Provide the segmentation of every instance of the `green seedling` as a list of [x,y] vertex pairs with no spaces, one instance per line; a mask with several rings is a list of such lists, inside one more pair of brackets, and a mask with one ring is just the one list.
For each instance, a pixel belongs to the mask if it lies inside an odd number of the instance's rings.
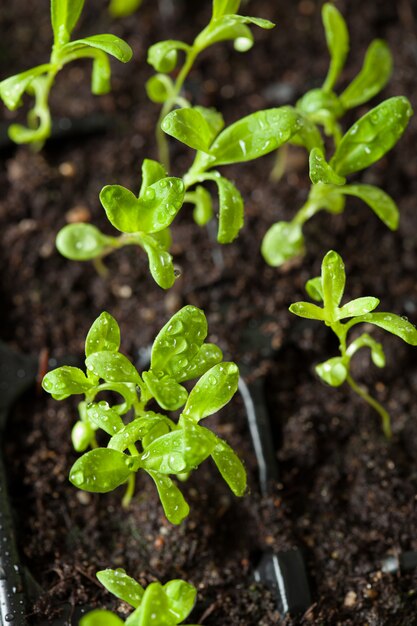
[[49,107],[49,95],[57,74],[67,64],[77,59],[88,58],[93,59],[92,82],[92,93],[99,95],[110,92],[110,69],[109,54],[124,63],[129,61],[132,56],[132,50],[126,42],[112,34],[102,34],[71,41],[71,35],[78,21],[84,5],[84,0],[51,0],[51,18],[54,41],[49,62],[6,79],[0,82],[0,97],[9,110],[14,110],[22,105],[22,97],[26,93],[35,99],[35,103],[28,115],[28,127],[13,123],[9,129],[9,136],[17,144],[30,143],[39,149],[51,133],[51,115]]
[[169,250],[171,243],[171,236],[169,227],[183,204],[185,191],[183,182],[180,178],[167,177],[164,169],[158,162],[146,159],[142,166],[142,185],[138,196],[122,186],[116,185],[108,185],[103,188],[100,194],[101,203],[111,224],[122,233],[118,238],[105,235],[93,225],[81,223],[67,225],[58,233],[56,244],[59,251],[67,258],[81,261],[94,260],[98,270],[103,273],[105,269],[101,260],[115,250],[127,245],[136,245],[142,248],[148,255],[150,272],[158,285],[165,289],[172,286],[177,276]]
[[136,12],[136,11],[142,4],[142,0],[111,0],[109,7],[109,11],[112,17],[119,18],[128,16]]
[[342,258],[335,251],[330,251],[324,257],[321,269],[321,276],[310,280],[306,284],[306,290],[309,296],[317,302],[323,303],[323,307],[306,302],[298,302],[290,305],[290,311],[300,317],[322,321],[335,333],[339,341],[340,356],[334,357],[316,366],[317,375],[326,383],[336,388],[345,382],[380,415],[384,432],[387,438],[391,438],[391,423],[390,416],[377,400],[373,397],[353,379],[350,370],[351,359],[360,348],[369,348],[373,363],[380,368],[385,367],[385,356],[382,345],[374,340],[369,334],[364,333],[348,344],[347,336],[351,328],[361,323],[372,324],[397,336],[410,345],[417,346],[417,329],[403,317],[388,312],[374,312],[380,301],[374,297],[361,297],[340,306],[344,293],[346,277]]
[[[134,609],[125,622],[114,613],[104,610],[95,610],[89,613],[80,620],[80,626],[131,626],[178,626],[189,616],[195,604],[197,592],[194,586],[182,580],[176,579],[170,581],[164,585],[158,582],[151,583],[145,589],[136,581],[125,573],[124,569],[106,569],[97,573],[97,578],[106,589],[119,599],[130,605]],[[199,626],[189,624],[184,626]]]
[[[204,342],[207,335],[207,322],[203,312],[192,306],[186,306],[173,316],[156,337],[152,349],[150,369],[140,374],[131,362],[119,352],[120,331],[116,321],[107,313],[102,313],[92,326],[86,338],[86,373],[75,367],[60,367],[48,373],[43,380],[42,387],[58,401],[73,395],[84,395],[79,405],[79,419],[71,432],[75,450],[86,453],[77,460],[70,471],[70,481],[77,487],[86,491],[103,493],[111,491],[127,482],[127,489],[123,502],[125,506],[129,504],[134,491],[136,474],[140,469],[147,473],[155,483],[167,518],[177,525],[189,514],[189,507],[170,475],[183,479],[210,456],[235,495],[242,496],[246,489],[246,472],[241,462],[229,445],[199,423],[202,419],[218,411],[231,400],[238,387],[239,371],[234,363],[222,361],[222,352],[217,346]],[[164,411],[182,410],[176,423],[164,414],[148,410],[146,405],[154,399]],[[111,406],[99,397],[101,393],[110,391],[121,397],[123,402]],[[99,428],[110,436],[107,447],[97,447],[96,432]],[[189,393],[182,383],[196,379],[200,379]]]
[[[349,36],[343,17],[332,4],[325,4],[322,13],[328,47],[331,59],[329,71],[322,88],[310,91],[298,102],[295,108],[304,121],[303,130],[286,142],[305,146],[309,152],[310,177],[312,184],[307,201],[290,222],[281,221],[273,225],[266,234],[262,243],[262,253],[268,264],[276,267],[291,259],[304,253],[304,240],[302,228],[306,221],[322,210],[335,214],[343,213],[346,196],[356,196],[366,203],[392,231],[398,227],[399,216],[398,209],[393,199],[380,189],[372,185],[346,183],[346,177],[370,166],[383,157],[398,141],[407,127],[413,111],[409,102],[405,97],[392,97],[362,116],[344,135],[339,124],[339,119],[351,108],[362,105],[380,92],[389,79],[392,69],[391,55],[386,44],[380,40],[373,41],[369,47],[361,71],[339,97],[333,90],[334,86],[344,66],[349,47]],[[318,126],[323,126],[325,134],[333,138],[335,149],[330,161],[326,160],[324,142]]]
[[200,107],[176,109],[166,116],[162,125],[164,131],[197,151],[193,164],[183,178],[166,177],[165,168],[158,162],[146,159],[142,168],[142,186],[138,197],[128,190],[118,185],[107,186],[101,191],[100,200],[112,225],[123,233],[119,238],[105,236],[94,226],[87,224],[75,224],[64,227],[57,236],[57,247],[65,257],[76,260],[88,260],[95,259],[100,262],[103,257],[122,246],[134,244],[141,246],[148,254],[151,274],[159,286],[166,289],[173,285],[176,275],[169,249],[171,242],[169,227],[185,201],[194,204],[194,220],[203,227],[213,216],[213,205],[211,196],[201,183],[214,182],[218,189],[219,200],[217,240],[220,244],[231,243],[237,236],[244,223],[244,209],[243,198],[234,183],[221,175],[217,168],[229,164],[246,162],[260,157],[274,150],[287,141],[303,127],[303,120],[292,107],[283,107],[260,111],[247,116],[225,128],[223,118],[218,112]]
[[[210,22],[199,34],[191,46],[181,41],[171,40],[162,41],[151,46],[148,52],[148,63],[156,70],[157,74],[149,79],[146,86],[148,95],[151,100],[162,105],[156,132],[156,136],[159,150],[159,159],[169,171],[169,150],[165,135],[161,129],[162,122],[168,113],[177,106],[184,107],[190,107],[190,103],[181,95],[183,85],[199,54],[214,44],[221,41],[232,40],[236,50],[243,52],[249,50],[253,44],[253,36],[248,25],[254,25],[266,29],[274,28],[274,24],[268,20],[237,15],[242,0],[213,0],[212,16]],[[183,53],[185,58],[174,81],[169,75],[178,67],[178,53]]]

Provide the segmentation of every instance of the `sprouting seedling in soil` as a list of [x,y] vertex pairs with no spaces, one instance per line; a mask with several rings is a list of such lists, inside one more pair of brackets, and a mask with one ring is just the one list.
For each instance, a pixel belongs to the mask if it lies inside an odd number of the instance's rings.
[[[75,486],[86,491],[103,493],[111,491],[120,485],[128,483],[123,505],[129,505],[135,486],[135,474],[142,469],[154,480],[167,518],[177,525],[189,514],[189,507],[170,475],[182,478],[198,467],[206,459],[211,457],[225,480],[235,495],[242,496],[246,489],[246,472],[241,462],[230,446],[210,431],[199,424],[200,420],[218,411],[231,400],[238,387],[239,371],[234,363],[222,362],[222,352],[216,345],[204,342],[207,335],[207,322],[203,312],[192,306],[186,306],[173,316],[156,337],[152,349],[150,369],[140,374],[128,359],[119,352],[120,331],[116,321],[107,313],[102,313],[92,326],[86,338],[86,374],[79,368],[63,366],[50,372],[43,379],[43,388],[59,401],[73,395],[85,395],[79,406],[79,419],[72,430],[72,438],[75,449],[81,452],[93,448],[77,460],[70,471],[70,480]],[[153,398],[163,410],[171,411],[182,410],[176,423],[164,414],[147,410],[146,406]],[[122,397],[122,402],[111,406],[99,397],[101,393],[111,391]],[[97,447],[96,432],[99,428],[110,436],[107,447]],[[199,379],[189,394],[183,385],[184,381]]]
[[110,78],[111,72],[108,54],[125,63],[129,61],[132,55],[132,51],[129,45],[119,37],[109,34],[102,34],[71,41],[71,35],[78,21],[84,5],[84,0],[51,0],[51,19],[54,41],[49,62],[35,67],[0,82],[0,96],[7,108],[14,110],[21,106],[24,93],[34,97],[35,103],[28,115],[28,127],[13,123],[9,129],[9,136],[16,143],[30,143],[39,149],[51,133],[51,115],[49,107],[49,95],[57,74],[67,64],[77,59],[88,58],[93,59],[92,82],[92,93],[99,95],[110,92]]
[[123,569],[107,569],[97,572],[97,578],[106,589],[119,599],[130,605],[134,610],[125,621],[112,612],[98,609],[89,613],[80,620],[80,626],[131,626],[180,626],[199,626],[182,623],[188,617],[195,605],[197,592],[194,586],[180,579],[172,580],[163,585],[158,582],[153,582],[144,589],[138,582],[126,574]]
[[391,313],[374,311],[379,304],[379,300],[374,297],[361,297],[340,306],[344,293],[346,277],[342,258],[335,251],[329,251],[322,261],[321,276],[310,280],[306,284],[306,291],[313,300],[324,303],[322,307],[306,302],[298,302],[290,305],[290,311],[300,317],[322,321],[335,333],[339,341],[340,356],[334,357],[316,366],[316,372],[323,381],[336,388],[345,382],[380,415],[384,432],[387,438],[391,438],[391,421],[388,413],[375,398],[374,398],[352,378],[350,371],[351,359],[360,348],[369,348],[373,363],[379,367],[385,367],[385,357],[382,345],[374,340],[369,334],[364,333],[348,344],[347,337],[349,330],[360,323],[373,324],[397,336],[410,345],[417,346],[417,329],[404,318]]
[[142,248],[148,255],[150,272],[158,285],[165,289],[172,286],[177,276],[169,250],[171,243],[171,236],[169,227],[183,204],[184,196],[184,185],[182,179],[166,176],[165,170],[158,162],[147,159],[142,164],[142,183],[138,198],[129,190],[119,185],[106,185],[100,193],[100,200],[112,225],[122,233],[118,238],[105,235],[93,225],[81,223],[67,225],[58,233],[56,244],[59,251],[67,258],[81,261],[94,260],[99,270],[103,270],[102,259],[115,250],[127,245],[136,245]]
[[151,274],[159,286],[166,289],[172,286],[176,277],[169,249],[171,242],[170,227],[184,201],[194,204],[194,219],[201,227],[214,217],[211,195],[200,183],[215,182],[219,191],[218,232],[217,238],[220,244],[230,243],[236,238],[244,223],[244,209],[243,198],[234,184],[217,170],[219,166],[253,160],[274,150],[300,131],[303,123],[298,113],[289,106],[259,111],[243,118],[226,128],[220,113],[201,107],[174,110],[164,119],[163,126],[164,131],[198,152],[193,163],[183,178],[166,177],[165,168],[158,162],[146,159],[142,168],[142,185],[138,198],[130,191],[118,185],[105,186],[101,192],[100,200],[112,225],[124,234],[117,238],[104,235],[91,224],[74,224],[65,226],[57,236],[57,247],[65,257],[75,260],[95,260],[101,263],[101,259],[116,249],[126,245],[136,244],[142,247],[148,255]]
[[[379,40],[373,41],[367,51],[362,69],[358,75],[339,97],[333,91],[334,85],[343,68],[349,47],[348,31],[342,16],[332,4],[325,4],[323,8],[323,19],[331,60],[329,71],[322,88],[310,91],[298,102],[295,108],[304,121],[302,132],[292,137],[288,143],[305,146],[309,152],[310,177],[312,184],[307,201],[290,222],[280,221],[273,225],[267,232],[262,243],[262,253],[268,264],[276,267],[293,258],[304,253],[304,240],[302,228],[306,221],[323,209],[335,215],[344,211],[346,196],[355,196],[363,200],[390,229],[394,230],[398,227],[399,215],[395,202],[382,190],[372,185],[358,184],[346,184],[346,177],[367,168],[380,159],[397,143],[407,126],[412,113],[411,105],[405,97],[393,97],[383,102],[363,116],[343,135],[338,121],[347,110],[365,103],[379,92],[388,81],[392,68],[392,59],[386,44]],[[325,133],[333,138],[335,150],[329,162],[326,160],[324,143],[318,125],[324,127]]]
[[109,7],[109,11],[112,17],[119,18],[128,16],[134,13],[142,4],[142,0],[111,0]]
[[[273,28],[275,24],[265,19],[237,15],[242,0],[213,0],[212,16],[210,22],[199,34],[191,46],[181,41],[171,40],[162,41],[151,46],[148,52],[148,62],[158,73],[147,82],[147,93],[151,100],[162,105],[156,132],[156,136],[159,149],[159,159],[169,170],[169,151],[166,138],[161,130],[161,124],[166,115],[177,106],[189,108],[190,104],[181,94],[184,83],[196,59],[200,53],[217,42],[229,40],[233,40],[235,49],[242,52],[249,50],[253,44],[253,36],[248,25],[252,24],[265,29]],[[185,58],[174,82],[169,75],[178,67],[178,53],[183,53]]]

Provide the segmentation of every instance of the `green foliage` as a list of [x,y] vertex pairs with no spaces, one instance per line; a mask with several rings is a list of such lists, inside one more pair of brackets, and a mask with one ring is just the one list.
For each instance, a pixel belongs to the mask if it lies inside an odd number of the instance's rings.
[[[188,131],[185,143],[194,149],[203,151],[213,139],[205,121],[199,116],[193,114],[199,107],[191,108],[189,103],[181,94],[184,83],[198,56],[202,51],[218,42],[228,40],[233,41],[235,49],[242,52],[249,50],[253,44],[253,36],[248,25],[253,25],[266,29],[274,28],[274,24],[268,20],[238,15],[241,0],[213,0],[212,16],[208,25],[200,32],[191,45],[175,40],[168,40],[159,42],[151,46],[148,51],[148,62],[155,70],[157,74],[149,79],[146,87],[149,98],[153,101],[162,104],[156,135],[159,151],[159,159],[169,170],[169,148],[165,137],[160,127],[164,119],[176,106],[187,107]],[[178,74],[174,82],[168,75],[176,70]],[[178,70],[180,52],[184,57],[184,62]],[[198,129],[197,134],[190,131],[194,126]],[[177,126],[177,132],[180,132],[180,121]],[[213,134],[217,135],[220,129]]]
[[119,18],[128,16],[134,13],[141,5],[143,0],[110,0],[109,11],[112,17]]
[[[145,589],[136,581],[126,574],[124,570],[119,568],[115,570],[109,569],[97,572],[97,578],[106,589],[114,595],[128,604],[135,609],[124,623],[116,614],[101,610],[92,611],[80,620],[80,626],[115,626],[122,624],[129,626],[148,626],[152,623],[156,626],[178,626],[189,616],[195,604],[197,592],[194,586],[179,579],[172,580],[164,585],[158,582],[153,582]],[[190,624],[187,626],[199,626]]]
[[108,34],[97,35],[77,40],[71,41],[71,35],[78,21],[84,5],[84,0],[51,0],[51,19],[54,41],[49,63],[41,65],[6,79],[0,82],[0,96],[7,108],[14,110],[21,106],[24,93],[34,98],[35,102],[28,115],[28,127],[13,123],[9,129],[9,135],[15,143],[30,143],[39,149],[51,134],[51,116],[49,108],[49,95],[57,74],[68,62],[83,58],[91,58],[93,62],[92,83],[92,92],[98,95],[108,93],[110,89],[110,65],[108,56],[112,56],[124,63],[128,62],[133,54],[128,44],[116,36]]
[[123,234],[118,237],[110,237],[103,234],[95,227],[89,224],[78,223],[65,226],[57,235],[56,244],[61,254],[67,258],[82,261],[95,259],[99,260],[124,245],[137,245],[143,249],[148,256],[150,271],[157,284],[164,289],[171,287],[175,281],[176,276],[170,252],[171,238],[169,227],[182,206],[185,194],[183,181],[179,178],[167,177],[164,168],[156,161],[145,159],[142,166],[142,185],[138,196],[120,185],[108,185],[103,188],[100,194],[101,203],[111,224]]
[[[53,370],[44,377],[42,385],[55,399],[61,400],[73,395],[85,395],[79,406],[79,419],[72,430],[72,440],[76,451],[85,452],[75,463],[70,472],[70,481],[79,488],[87,491],[102,493],[109,492],[128,481],[128,488],[125,503],[130,502],[136,473],[143,469],[155,482],[167,519],[177,525],[189,514],[189,507],[180,491],[170,477],[189,474],[210,456],[234,494],[242,496],[246,489],[246,472],[241,462],[231,448],[212,432],[199,424],[202,419],[218,411],[230,401],[238,387],[239,373],[236,364],[222,361],[222,352],[216,345],[205,342],[208,330],[204,312],[192,306],[186,306],[173,316],[156,337],[152,347],[150,369],[140,374],[132,363],[120,352],[120,332],[117,322],[107,313],[102,313],[89,330],[85,344],[86,362],[86,375],[81,369],[65,366]],[[164,414],[147,410],[146,406],[153,398],[163,410],[181,410],[178,421],[174,422]],[[97,447],[95,434],[100,429],[110,436],[107,447]],[[100,395],[109,391],[122,398],[122,403],[109,405]],[[197,378],[197,382],[189,394],[183,383]]]
[[360,335],[348,345],[347,336],[350,329],[357,324],[366,323],[377,326],[397,336],[410,345],[417,346],[417,329],[406,319],[395,314],[373,311],[379,306],[379,299],[372,297],[361,297],[340,306],[344,293],[346,278],[343,260],[336,252],[330,251],[325,256],[322,263],[321,276],[307,281],[306,291],[314,301],[322,303],[322,307],[306,302],[298,302],[290,305],[290,311],[300,317],[322,321],[335,333],[339,340],[340,356],[334,357],[316,366],[316,372],[323,381],[336,388],[345,382],[380,414],[385,435],[391,437],[390,416],[382,406],[354,381],[350,373],[351,359],[359,349],[365,347],[370,350],[373,363],[380,368],[385,366],[385,356],[382,346],[366,333]]
[[[265,235],[262,245],[262,254],[267,262],[274,267],[304,253],[303,224],[318,212],[324,210],[333,213],[341,213],[344,209],[346,196],[355,196],[363,200],[390,229],[394,230],[398,227],[399,215],[398,209],[393,199],[380,189],[370,185],[347,183],[346,176],[352,175],[374,164],[396,145],[408,125],[413,109],[405,97],[393,97],[376,106],[358,120],[343,134],[339,121],[349,109],[366,103],[384,88],[392,72],[392,59],[387,45],[382,40],[374,40],[367,50],[361,71],[340,96],[335,93],[334,87],[344,67],[349,47],[349,36],[344,19],[333,4],[326,3],[323,7],[322,15],[328,49],[330,54],[330,67],[322,88],[310,90],[297,103],[295,109],[300,117],[302,129],[287,140],[295,145],[304,146],[309,152],[309,166],[312,185],[307,201],[290,222],[279,222],[271,227]],[[320,127],[334,140],[335,149],[331,159],[327,159]]]

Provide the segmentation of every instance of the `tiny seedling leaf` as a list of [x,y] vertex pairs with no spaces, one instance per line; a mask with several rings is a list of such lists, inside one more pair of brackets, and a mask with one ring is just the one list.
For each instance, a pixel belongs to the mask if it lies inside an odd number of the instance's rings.
[[401,95],[386,100],[359,119],[344,135],[338,146],[330,164],[339,175],[344,176],[361,170],[371,165],[377,161],[397,143],[408,124],[412,113],[412,109],[409,100]]
[[119,568],[115,570],[108,569],[97,572],[96,576],[102,585],[112,594],[135,608],[139,606],[145,592],[142,586],[132,578],[130,578],[123,569]]
[[327,2],[323,7],[322,12],[322,18],[325,29],[326,40],[331,59],[329,70],[323,88],[324,91],[331,91],[335,84],[344,66],[349,49],[349,36],[345,20],[335,6]]
[[378,306],[380,301],[376,298],[372,297],[360,297],[346,304],[338,310],[337,318],[340,319],[359,316],[371,312]]
[[62,366],[46,374],[43,379],[42,383],[42,387],[56,399],[64,399],[72,395],[82,394],[89,390],[92,386],[91,382],[79,368],[68,366]]
[[323,183],[328,184],[343,185],[346,180],[344,177],[339,176],[327,162],[321,149],[317,148],[313,148],[310,153],[309,158],[310,178],[313,184]]
[[193,149],[198,151],[209,152],[210,146],[215,136],[215,134],[203,115],[198,109],[190,108],[184,108],[175,110],[168,114],[162,122],[161,127],[163,131]]
[[108,382],[119,382],[140,384],[141,380],[136,369],[130,361],[121,353],[109,351],[101,351],[90,354],[86,359],[86,365],[87,369],[100,378]]
[[124,626],[124,622],[116,615],[106,610],[97,609],[90,612],[86,615],[82,617],[79,623],[80,626]]
[[66,44],[82,12],[85,0],[51,0],[51,19],[54,36],[54,40],[56,44],[61,45]]
[[261,249],[262,254],[266,262],[273,267],[277,267],[289,260],[304,254],[304,238],[302,232],[301,226],[292,222],[286,222],[282,221],[276,223],[270,227],[263,239]]
[[219,243],[224,244],[231,243],[238,235],[244,224],[244,209],[243,198],[238,190],[232,182],[216,173],[213,179],[217,185],[219,193],[219,221],[217,239]]
[[69,224],[62,228],[59,232],[56,239],[56,246],[58,250],[63,256],[72,260],[83,261],[91,260],[104,254],[109,246],[109,238],[104,235],[93,225],[82,223],[76,223],[74,224]]
[[238,387],[239,373],[238,367],[233,363],[224,362],[216,365],[206,372],[197,383],[190,393],[183,413],[188,417],[196,422],[218,411],[229,402],[235,393]]
[[92,403],[87,406],[87,416],[90,422],[97,428],[101,429],[111,436],[118,432],[124,428],[124,424],[119,414],[104,401],[101,401],[97,403]]
[[120,329],[116,320],[107,312],[102,312],[92,325],[87,335],[85,343],[85,351],[86,357],[96,352],[106,351],[117,352],[120,346]]
[[154,481],[167,519],[172,523],[176,525],[180,524],[188,515],[190,509],[181,492],[171,479],[167,476],[151,470],[146,470]]
[[104,448],[96,448],[86,453],[75,462],[70,471],[70,482],[76,487],[85,491],[96,493],[105,493],[113,490],[124,483],[128,478],[132,472],[137,470],[139,465],[139,458],[126,455],[115,450]]
[[187,44],[180,41],[172,40],[165,40],[157,43],[151,46],[148,51],[147,61],[157,72],[168,73],[174,69],[177,63],[178,50],[183,50],[187,52],[191,49]]
[[360,105],[368,101],[381,91],[388,81],[392,72],[392,56],[386,43],[381,40],[374,40],[370,45],[366,53],[363,66],[360,72],[344,91],[340,96],[340,101],[347,110]]
[[334,310],[338,307],[343,296],[346,280],[344,264],[341,256],[334,251],[329,251],[325,256],[322,263],[321,274],[323,290],[324,308],[332,314]]
[[184,621],[191,612],[195,604],[197,592],[194,586],[182,580],[174,579],[165,584],[163,588],[168,600],[169,610],[174,614],[178,624]]
[[245,469],[241,461],[229,445],[225,442],[218,439],[218,442],[211,455],[216,465],[222,476],[234,494],[240,497],[244,495],[247,487],[247,477]]
[[21,97],[34,79],[39,76],[47,72],[52,68],[52,64],[43,64],[31,69],[8,78],[0,82],[0,96],[9,110],[16,110],[21,104]]
[[324,320],[324,312],[322,308],[310,303],[306,302],[298,302],[290,305],[289,310],[294,314],[302,318],[320,320]]
[[357,197],[364,201],[375,213],[387,227],[394,231],[398,228],[399,220],[399,211],[397,206],[393,199],[381,189],[372,185],[362,184],[356,184],[354,185],[346,185],[340,188],[340,193]]
[[394,314],[382,312],[375,313],[369,313],[360,317],[355,318],[355,323],[361,322],[365,322],[373,324],[397,336],[402,339],[407,343],[414,346],[417,345],[417,331],[416,327],[404,318]]
[[71,42],[67,47],[72,49],[79,46],[85,46],[100,50],[114,57],[121,62],[125,63],[131,60],[133,52],[130,46],[123,39],[111,34],[100,34],[91,36]]
[[322,282],[321,277],[315,277],[315,278],[308,280],[305,286],[306,291],[309,296],[314,300],[318,302],[323,302],[323,293]]
[[188,395],[186,389],[179,384],[173,377],[167,376],[160,378],[152,371],[144,372],[142,374],[143,379],[152,395],[160,406],[166,410],[176,410],[185,404]]
[[319,377],[325,382],[330,385],[334,387],[338,387],[345,382],[348,372],[346,367],[341,357],[334,357],[316,366],[316,371]]

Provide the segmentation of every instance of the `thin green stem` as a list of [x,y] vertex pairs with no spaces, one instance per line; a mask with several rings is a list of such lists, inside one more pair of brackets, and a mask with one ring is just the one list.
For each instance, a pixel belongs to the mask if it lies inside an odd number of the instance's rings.
[[198,51],[191,48],[186,54],[186,60],[179,73],[174,85],[174,88],[171,95],[164,103],[161,109],[156,128],[156,137],[159,159],[169,173],[170,167],[170,163],[169,146],[166,134],[162,131],[161,125],[164,119],[171,111],[179,100],[179,95],[186,79],[198,54]]
[[129,476],[128,480],[127,481],[127,487],[124,495],[122,501],[122,507],[126,509],[127,508],[128,508],[130,504],[134,494],[135,489],[136,477],[134,473],[132,472]]
[[391,439],[392,435],[390,415],[377,400],[367,393],[365,389],[359,386],[353,379],[350,374],[348,374],[346,380],[351,388],[356,393],[372,407],[380,416],[382,421],[382,425],[383,431],[387,439]]

